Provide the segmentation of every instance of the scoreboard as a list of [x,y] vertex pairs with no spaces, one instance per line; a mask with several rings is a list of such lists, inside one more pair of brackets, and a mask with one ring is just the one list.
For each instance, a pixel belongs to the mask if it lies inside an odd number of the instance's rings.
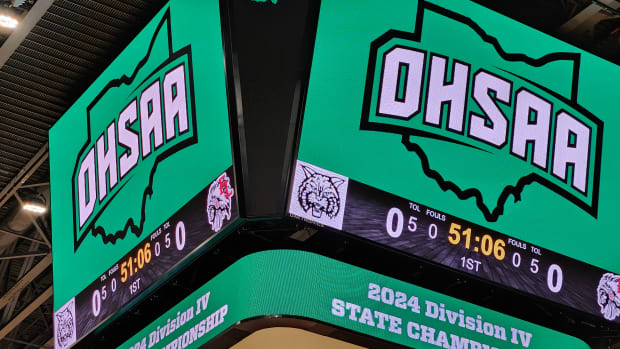
[[614,174],[619,165],[614,152],[620,145],[612,133],[620,127],[617,109],[610,104],[614,82],[620,75],[619,67],[469,1],[394,1],[322,2],[297,159],[289,200],[288,214],[317,225],[342,231],[451,268],[615,322],[620,321],[619,284],[620,263],[615,247],[619,239],[615,198],[620,194]]
[[231,148],[219,7],[217,0],[191,4],[181,1],[170,1],[75,103],[50,131],[50,157],[52,202],[55,329],[56,348],[67,348],[162,282],[198,250],[235,225],[239,214]]
[[[615,200],[620,194],[614,175],[620,167],[615,155],[620,139],[612,134],[620,128],[614,85],[620,78],[620,67],[467,0],[361,0],[309,1],[297,7],[279,1],[204,1],[199,3],[171,0],[69,109],[50,131],[50,160],[53,215],[55,347],[68,348],[134,306],[250,217],[252,221],[235,239],[256,227],[278,234],[306,224],[322,228],[322,233],[351,237],[421,260],[506,288],[593,315],[615,326],[620,322],[620,260],[616,256],[618,237]],[[238,321],[257,316],[284,314],[310,318],[400,344],[424,347],[415,336],[421,325],[435,310],[463,320],[455,331],[468,338],[466,313],[486,314],[498,324],[517,320],[356,268],[302,253],[278,251],[249,256],[229,268],[257,274],[274,269],[269,283],[251,295],[221,292],[214,310],[205,303],[227,286],[244,288],[225,271],[191,297],[213,326],[202,330],[202,344]],[[251,296],[299,295],[311,280],[316,263],[334,291],[330,296],[309,296],[250,310]],[[550,342],[575,339],[523,322],[531,330],[484,337],[484,322],[471,340],[526,346],[527,334],[539,331]],[[165,342],[147,328],[122,347],[140,349],[144,341]],[[290,260],[300,267],[294,283],[275,278]],[[280,47],[286,47],[298,38],[291,61],[277,67]],[[368,310],[378,305],[385,317],[378,319],[364,315],[361,304]],[[193,307],[184,305],[157,321],[167,321]],[[382,321],[401,331],[397,336],[375,325]],[[293,14],[287,20],[267,28],[279,14]],[[258,55],[248,57],[263,41],[271,43]],[[425,294],[430,303],[419,304],[411,294]],[[343,275],[363,275],[357,280],[338,280]],[[267,268],[258,271],[250,267],[254,262]],[[347,297],[334,294],[348,288]],[[287,292],[273,288],[282,283]]]

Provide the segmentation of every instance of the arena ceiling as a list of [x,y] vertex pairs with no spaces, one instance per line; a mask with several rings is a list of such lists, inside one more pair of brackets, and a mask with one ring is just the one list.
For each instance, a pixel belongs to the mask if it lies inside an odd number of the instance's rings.
[[[0,348],[52,348],[53,284],[50,252],[51,228],[49,211],[41,216],[32,216],[22,212],[20,201],[35,194],[43,196],[49,205],[48,132],[50,128],[146,23],[164,4],[166,0],[0,0],[0,9],[12,11],[22,22],[14,31],[0,28]],[[482,4],[538,29],[570,42],[617,64],[620,60],[620,3],[614,0],[537,0],[507,1],[477,0]],[[613,345],[620,340],[616,338],[608,342]]]

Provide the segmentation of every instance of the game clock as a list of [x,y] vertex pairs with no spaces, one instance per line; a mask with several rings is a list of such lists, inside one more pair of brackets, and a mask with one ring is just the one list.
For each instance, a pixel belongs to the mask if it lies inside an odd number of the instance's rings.
[[102,312],[102,304],[108,300],[108,295],[113,296],[120,287],[120,292],[126,294],[119,298],[124,299],[139,293],[145,285],[149,285],[156,281],[151,267],[151,261],[154,266],[161,265],[161,261],[173,259],[175,254],[183,254],[187,239],[184,220],[178,220],[173,230],[169,221],[165,223],[149,236],[148,240],[134,248],[121,262],[117,263],[105,274],[100,277],[100,285],[92,291],[91,302],[91,312],[94,317],[99,317]]
[[[458,260],[457,264],[460,268],[469,272],[477,273],[484,272],[483,261],[492,258],[494,262],[503,262],[507,257],[513,267],[520,270],[524,268],[533,274],[541,273],[541,265],[540,261],[542,253],[540,248],[512,238],[498,237],[487,230],[473,228],[469,225],[464,225],[454,222],[446,222],[446,215],[426,207],[425,215],[436,221],[427,225],[426,234],[429,239],[434,240],[438,238],[440,229],[448,234],[441,234],[448,243],[464,253]],[[393,207],[388,210],[385,220],[385,231],[391,238],[400,238],[404,230],[410,233],[418,232],[418,215],[410,214],[406,217],[401,208]],[[563,284],[563,272],[561,266],[557,264],[552,264],[547,267],[546,274],[546,286],[550,292],[557,293],[561,291]],[[420,213],[420,204],[409,202],[408,204],[410,211]]]

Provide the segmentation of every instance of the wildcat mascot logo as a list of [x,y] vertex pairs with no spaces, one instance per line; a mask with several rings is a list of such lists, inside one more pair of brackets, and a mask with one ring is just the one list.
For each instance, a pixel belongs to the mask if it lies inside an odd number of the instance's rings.
[[76,341],[75,310],[75,304],[73,299],[64,306],[55,313],[54,321],[55,325],[55,335],[56,347],[63,349],[68,347]]
[[302,218],[324,225],[338,229],[342,229],[342,225],[346,200],[346,196],[348,187],[348,178],[344,177],[332,172],[322,169],[301,161],[297,161],[292,195],[289,206],[289,212]]
[[579,207],[593,217],[597,217],[603,123],[577,103],[580,55],[575,53],[554,53],[535,58],[505,50],[499,40],[468,18],[435,5],[421,1],[414,33],[392,30],[372,41],[360,129],[402,134],[402,144],[420,160],[424,175],[434,180],[443,191],[453,191],[460,200],[473,199],[478,209],[489,222],[497,221],[504,211],[504,205],[511,196],[518,203],[525,187],[536,182]]
[[335,218],[338,214],[340,210],[340,198],[337,187],[344,183],[343,179],[327,176],[319,173],[307,166],[301,166],[306,176],[298,190],[298,200],[300,205],[306,212],[311,211],[313,217],[317,218],[321,218],[324,213],[330,218]]
[[73,178],[74,247],[76,251],[87,236],[100,236],[104,243],[115,243],[117,239],[122,239],[129,231],[138,236],[142,233],[146,203],[153,193],[153,181],[159,164],[182,149],[197,142],[191,47],[187,46],[173,52],[169,8],[157,26],[149,43],[143,47],[144,57],[138,61],[131,75],[123,75],[109,81],[86,108],[86,140],[76,157]]
[[610,273],[605,273],[600,280],[597,289],[597,298],[598,304],[605,319],[612,321],[616,319],[620,314],[620,276]]
[[234,194],[234,189],[232,188],[230,179],[225,172],[210,185],[208,193],[206,210],[208,221],[214,232],[219,232],[222,228],[226,220],[230,220],[231,216],[232,198]]

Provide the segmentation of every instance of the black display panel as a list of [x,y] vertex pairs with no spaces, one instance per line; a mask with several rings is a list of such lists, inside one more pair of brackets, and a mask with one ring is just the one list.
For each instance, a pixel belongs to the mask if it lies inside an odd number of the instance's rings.
[[[75,297],[76,334],[78,338],[85,335],[108,317],[112,316],[155,285],[171,276],[170,272],[183,263],[191,255],[216,237],[219,233],[235,224],[239,214],[235,199],[229,202],[225,208],[222,203],[214,204],[213,192],[222,190],[231,197],[234,193],[234,183],[231,167],[197,195],[178,211],[162,223],[160,227],[144,238],[138,245]],[[209,219],[209,210],[214,211],[219,204],[221,209],[229,209],[230,215],[217,222]]]
[[[617,276],[602,269],[484,227],[461,218],[425,205],[421,202],[408,200],[323,169],[298,161],[289,208],[291,214],[308,222],[340,230],[395,249],[486,280],[580,310],[619,323],[617,317],[617,295],[620,290]],[[523,229],[536,229],[535,222],[531,222]]]

